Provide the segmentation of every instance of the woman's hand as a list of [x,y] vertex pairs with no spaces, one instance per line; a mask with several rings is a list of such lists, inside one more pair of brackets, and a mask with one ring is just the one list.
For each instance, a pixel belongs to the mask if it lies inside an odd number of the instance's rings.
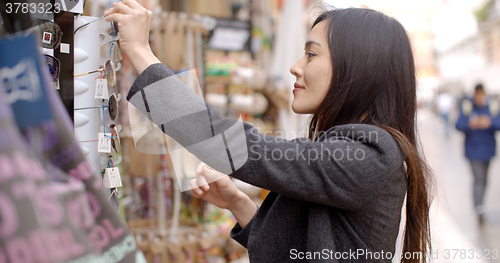
[[105,12],[104,13],[106,21],[114,21],[118,22],[120,38],[120,46],[123,51],[128,54],[131,50],[139,48],[145,49],[149,47],[149,35],[153,14],[152,12],[143,7],[137,2],[134,0],[122,0],[124,1],[112,3],[114,7]]
[[134,0],[124,0],[121,2],[117,2],[113,3],[114,7],[104,13],[106,21],[117,21],[120,37],[119,41],[122,51],[127,54],[132,63],[139,74],[150,65],[156,63],[160,62],[153,54],[149,45],[149,35],[153,14],[152,12],[143,7]]
[[228,176],[215,170],[204,163],[201,163],[197,168],[196,172],[197,174],[197,178],[190,181],[191,188],[190,193],[195,197],[200,198],[221,208],[228,209],[242,198],[244,194],[237,188]]
[[235,217],[241,227],[245,227],[255,214],[257,210],[257,208],[251,199],[237,188],[228,176],[213,169],[204,163],[201,163],[197,168],[197,178],[190,181],[192,189],[188,191],[195,197],[200,198],[217,206],[223,208],[230,210]]

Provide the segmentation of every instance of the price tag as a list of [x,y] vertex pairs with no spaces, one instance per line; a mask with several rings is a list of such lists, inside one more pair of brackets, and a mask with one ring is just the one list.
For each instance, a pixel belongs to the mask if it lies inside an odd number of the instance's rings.
[[111,168],[106,168],[103,180],[103,183],[106,188],[114,188],[121,187],[122,185],[121,179],[118,167],[115,167]]
[[64,53],[69,54],[70,52],[70,45],[66,43],[60,43],[60,53]]
[[111,133],[99,133],[98,136],[98,152],[103,153],[111,153]]
[[52,38],[52,34],[49,32],[43,32],[43,36],[42,43],[51,44]]
[[98,99],[109,99],[108,90],[107,80],[105,79],[98,78],[97,80],[96,78],[95,94],[95,98]]

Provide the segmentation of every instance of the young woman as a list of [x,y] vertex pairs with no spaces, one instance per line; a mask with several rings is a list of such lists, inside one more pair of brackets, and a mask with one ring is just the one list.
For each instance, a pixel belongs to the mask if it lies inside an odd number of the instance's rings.
[[[395,244],[399,229],[402,206],[406,196],[406,225],[404,231],[402,262],[425,262],[430,243],[429,222],[429,173],[416,141],[416,83],[413,55],[408,36],[400,23],[384,14],[368,9],[349,9],[326,11],[317,18],[305,44],[305,54],[290,70],[297,80],[293,94],[292,110],[297,113],[313,115],[309,128],[309,138],[286,140],[258,134],[255,128],[249,124],[221,117],[217,110],[195,95],[193,91],[180,82],[151,52],[148,42],[148,35],[152,14],[133,0],[124,0],[105,13],[107,21],[118,21],[121,46],[140,74],[126,98],[167,133],[204,162],[198,169],[199,176],[191,182],[191,194],[232,212],[239,222],[232,231],[232,237],[248,249],[251,262],[288,262],[303,258],[311,261],[370,262],[390,262],[395,253]],[[271,191],[260,207],[256,207],[249,198],[236,188],[226,174]]]

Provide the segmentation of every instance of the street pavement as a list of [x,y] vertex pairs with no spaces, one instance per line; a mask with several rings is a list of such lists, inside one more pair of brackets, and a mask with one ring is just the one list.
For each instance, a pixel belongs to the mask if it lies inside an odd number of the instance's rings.
[[[420,137],[427,161],[431,165],[435,179],[435,199],[432,205],[431,214],[431,230],[433,250],[433,262],[500,262],[500,158],[496,157],[491,162],[488,177],[488,185],[486,191],[484,203],[486,212],[484,225],[480,226],[474,210],[472,188],[473,178],[468,161],[464,156],[464,135],[455,129],[453,122],[450,137],[445,136],[443,121],[430,111],[420,111],[418,121],[418,126]],[[500,132],[497,132],[497,145],[500,140]]]

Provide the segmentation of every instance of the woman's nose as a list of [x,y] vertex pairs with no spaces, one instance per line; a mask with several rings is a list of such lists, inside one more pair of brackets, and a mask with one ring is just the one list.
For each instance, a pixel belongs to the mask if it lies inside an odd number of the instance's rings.
[[302,76],[302,72],[303,72],[302,68],[300,64],[300,60],[296,62],[290,69],[290,73],[296,77],[299,78]]

